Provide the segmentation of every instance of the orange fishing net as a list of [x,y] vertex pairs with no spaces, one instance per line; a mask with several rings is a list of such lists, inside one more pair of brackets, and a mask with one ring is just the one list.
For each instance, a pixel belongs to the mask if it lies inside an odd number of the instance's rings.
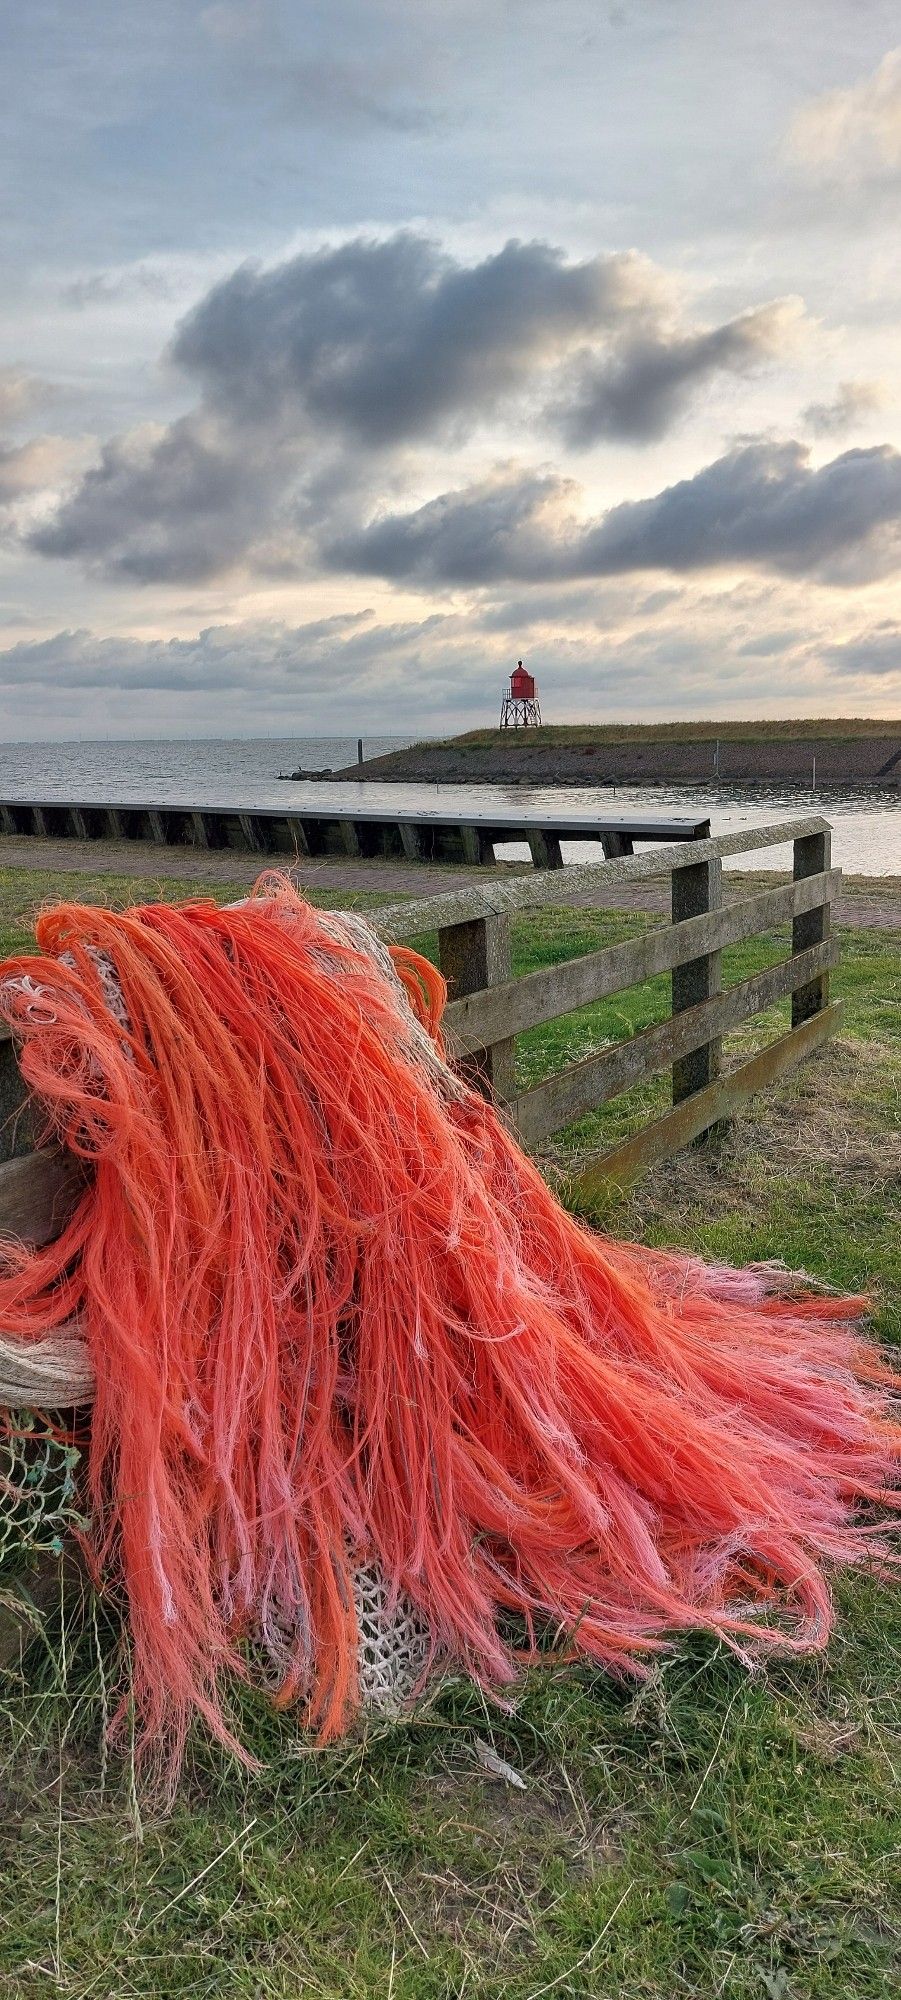
[[93,1164],[94,1174],[64,1235],[34,1255],[8,1248],[0,1284],[0,1328],[25,1345],[74,1327],[88,1345],[95,1383],[89,1463],[92,1563],[126,1595],[143,1743],[178,1758],[193,1714],[233,1743],[223,1701],[229,1675],[261,1680],[327,1739],[348,1727],[360,1695],[355,1575],[373,1564],[388,1603],[409,1605],[425,1637],[422,1674],[444,1661],[498,1690],[548,1641],[612,1668],[635,1668],[683,1627],[707,1627],[743,1650],[821,1645],[833,1619],[825,1565],[890,1559],[890,1536],[866,1503],[887,1498],[901,1442],[888,1410],[890,1374],[872,1345],[849,1331],[861,1301],[767,1295],[765,1279],[601,1239],[564,1213],[492,1108],[451,1073],[437,1039],[444,988],[438,973],[411,952],[386,953],[361,920],[316,913],[280,878],[266,877],[244,906],[142,907],[123,914],[65,905],[40,917],[37,955],[0,968],[0,1008],[19,1042],[21,1065],[54,1137]]

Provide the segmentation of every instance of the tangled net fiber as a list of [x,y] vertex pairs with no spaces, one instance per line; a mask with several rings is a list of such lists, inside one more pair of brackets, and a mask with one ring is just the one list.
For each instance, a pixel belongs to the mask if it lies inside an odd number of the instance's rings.
[[901,1434],[891,1415],[892,1375],[873,1345],[850,1330],[864,1301],[772,1293],[772,1278],[605,1240],[566,1214],[488,1103],[456,1075],[441,1050],[442,978],[411,951],[386,951],[361,919],[314,912],[284,878],[265,876],[244,905],[146,906],[122,914],[65,904],[40,916],[36,955],[0,967],[0,1002],[47,1130],[93,1169],[64,1234],[37,1252],[5,1244],[0,1286],[2,1341],[52,1377],[57,1353],[93,1377],[87,1551],[97,1577],[125,1593],[142,1747],[177,1764],[194,1715],[237,1749],[226,1692],[231,1675],[261,1683],[327,1741],[349,1728],[361,1696],[358,1576],[376,1576],[383,1606],[406,1607],[422,1640],[421,1681],[442,1663],[497,1691],[512,1683],[524,1661],[550,1651],[635,1671],[684,1627],[706,1627],[743,1652],[821,1646],[833,1620],[828,1567],[894,1559],[884,1509],[859,1504],[891,1501]]

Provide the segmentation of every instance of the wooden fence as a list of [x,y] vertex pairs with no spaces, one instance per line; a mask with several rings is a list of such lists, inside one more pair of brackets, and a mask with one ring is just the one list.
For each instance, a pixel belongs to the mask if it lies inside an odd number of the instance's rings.
[[[835,1031],[841,1004],[829,1003],[829,973],[839,954],[830,933],[830,901],[840,873],[830,869],[830,829],[825,819],[810,818],[553,873],[522,876],[383,908],[371,914],[384,937],[398,941],[438,929],[440,961],[452,994],[445,1018],[449,1041],[474,1082],[494,1092],[525,1143],[532,1146],[656,1072],[672,1069],[672,1108],[584,1169],[577,1184],[587,1194],[609,1181],[624,1182],[733,1114],[756,1091],[773,1082]],[[662,876],[672,877],[672,923],[625,942],[517,978],[511,977],[510,920],[515,915],[562,902],[573,892]],[[0,1231],[36,1245],[51,1240],[64,1223],[83,1182],[77,1160],[50,1148],[33,1151],[33,1132],[9,1035],[0,1029]],[[514,1079],[515,1035],[663,974],[672,974],[671,1017],[517,1094]],[[793,841],[794,881],[722,904],[723,858]],[[791,993],[792,1029],[726,1074],[721,1074],[721,1037]],[[791,919],[791,955],[723,991],[722,949],[767,933]]]
[[[373,919],[385,936],[400,940],[438,929],[440,963],[452,995],[444,1018],[450,1044],[479,1087],[492,1090],[524,1143],[533,1146],[655,1073],[672,1071],[672,1108],[580,1172],[575,1186],[587,1195],[606,1182],[623,1183],[725,1119],[836,1031],[842,1003],[829,1003],[829,975],[839,951],[830,933],[830,902],[841,872],[831,869],[829,822],[812,817],[565,871],[562,876],[519,878],[377,911]],[[511,971],[510,917],[559,902],[576,890],[650,879],[670,875],[672,922],[635,939],[514,978]],[[588,1057],[520,1094],[515,1090],[515,1035],[670,972],[672,997],[670,1018]],[[792,842],[795,867],[791,883],[722,903],[723,858]],[[791,1030],[725,1074],[721,1070],[722,1036],[791,994]],[[792,926],[791,952],[783,960],[722,990],[722,949],[769,933],[790,919]]]

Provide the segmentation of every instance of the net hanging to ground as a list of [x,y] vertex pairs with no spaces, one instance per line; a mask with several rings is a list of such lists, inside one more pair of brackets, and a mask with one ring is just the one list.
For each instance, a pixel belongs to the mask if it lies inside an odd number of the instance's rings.
[[267,877],[241,907],[151,905],[123,914],[65,905],[39,919],[39,954],[0,967],[0,1005],[19,1043],[22,1068],[53,1136],[90,1163],[94,1174],[62,1238],[34,1254],[9,1252],[0,1284],[0,1366],[34,1373],[80,1400],[93,1383],[86,1547],[97,1576],[127,1604],[143,1744],[178,1758],[193,1715],[234,1743],[226,1709],[229,1676],[259,1679],[325,1739],[347,1728],[364,1699],[394,1708],[444,1664],[498,1690],[548,1647],[633,1672],[687,1627],[705,1626],[745,1653],[822,1644],[832,1621],[829,1566],[894,1560],[887,1519],[901,1446],[888,1363],[851,1327],[862,1301],[774,1295],[772,1274],[734,1272],[596,1237],[562,1210],[491,1108],[453,1073],[440,1048],[443,981],[411,951],[387,952],[360,918],[317,914],[282,879]]

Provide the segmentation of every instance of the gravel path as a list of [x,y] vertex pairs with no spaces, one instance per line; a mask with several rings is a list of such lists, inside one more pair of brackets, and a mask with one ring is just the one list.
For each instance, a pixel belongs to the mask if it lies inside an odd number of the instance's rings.
[[[78,875],[116,874],[147,879],[252,883],[265,865],[265,858],[242,852],[159,846],[153,842],[46,840],[30,837],[0,836],[0,868]],[[390,899],[398,895],[427,896],[444,890],[479,884],[497,873],[509,879],[510,865],[497,870],[451,865],[313,858],[303,861],[297,874],[301,885],[316,891],[366,892]],[[901,930],[901,877],[860,877],[846,879],[834,905],[834,920],[841,926]],[[559,903],[585,908],[602,907],[667,912],[669,892],[657,883],[605,885],[570,896],[565,889],[566,870],[559,875]],[[727,876],[727,895],[746,893],[784,878],[762,873]],[[273,857],[273,865],[283,865],[284,857]]]

